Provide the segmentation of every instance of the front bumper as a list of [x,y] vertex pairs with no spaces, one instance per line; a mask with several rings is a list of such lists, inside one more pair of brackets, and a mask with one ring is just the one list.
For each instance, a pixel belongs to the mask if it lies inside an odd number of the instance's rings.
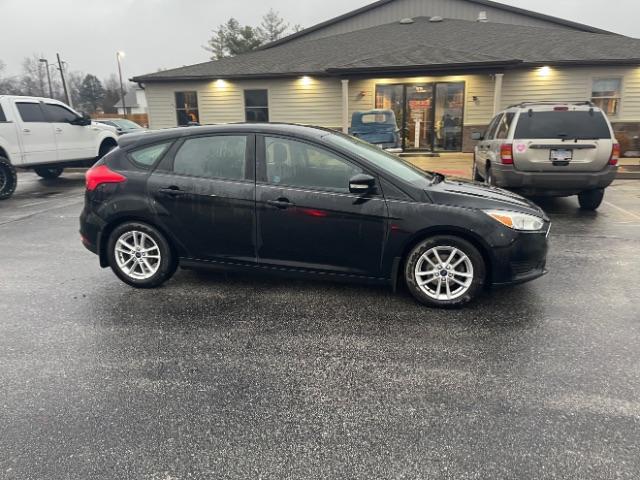
[[535,194],[542,194],[573,195],[585,191],[609,187],[608,186],[616,179],[618,166],[607,166],[604,170],[597,172],[526,172],[515,169],[513,165],[494,164],[491,169],[496,186],[512,189],[516,189]]
[[543,232],[519,232],[512,243],[508,246],[495,249],[491,275],[491,285],[496,286],[510,285],[523,283],[537,279],[547,273],[546,267],[548,248],[548,238],[551,224],[547,223]]

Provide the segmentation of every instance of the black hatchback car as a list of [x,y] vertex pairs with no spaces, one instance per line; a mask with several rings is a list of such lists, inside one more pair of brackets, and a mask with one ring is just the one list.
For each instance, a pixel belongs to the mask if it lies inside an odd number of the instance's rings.
[[177,267],[213,266],[317,274],[399,285],[402,281],[419,302],[440,307],[463,305],[473,299],[485,285],[522,283],[544,275],[550,222],[541,209],[516,194],[475,183],[448,179],[439,174],[425,172],[378,148],[332,130],[287,124],[234,124],[219,126],[173,129],[121,137],[120,145],[87,172],[85,206],[80,219],[82,243],[99,256],[101,267],[110,266],[119,278],[133,287],[149,288],[159,286],[173,275]]

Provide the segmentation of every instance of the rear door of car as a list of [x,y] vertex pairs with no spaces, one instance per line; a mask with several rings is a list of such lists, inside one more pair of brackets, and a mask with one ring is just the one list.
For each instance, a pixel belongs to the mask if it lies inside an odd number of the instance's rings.
[[601,111],[595,109],[558,106],[546,108],[542,110],[534,109],[520,113],[514,133],[513,148],[514,165],[517,170],[533,172],[595,172],[603,170],[607,165],[611,155],[613,146],[613,134],[609,122]]
[[240,133],[220,133],[207,135],[190,136],[177,143],[149,178],[147,188],[155,207],[157,220],[180,244],[185,256],[201,260],[255,263],[255,135]]
[[367,172],[355,162],[316,143],[280,136],[258,136],[256,203],[258,235],[258,262],[265,265],[318,270],[375,277],[381,276],[381,260],[387,226],[387,210],[385,200],[380,192],[366,195],[349,193],[349,179],[355,174]]
[[476,159],[478,166],[483,176],[484,174],[486,166],[486,162],[492,159],[491,151],[493,139],[497,127],[503,115],[502,112],[492,119],[487,130],[484,134],[484,138],[478,142],[477,148]]

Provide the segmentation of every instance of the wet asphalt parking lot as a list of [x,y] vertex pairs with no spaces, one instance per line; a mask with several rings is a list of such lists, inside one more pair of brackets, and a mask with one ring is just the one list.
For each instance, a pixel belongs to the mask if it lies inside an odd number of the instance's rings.
[[96,257],[81,246],[77,230],[83,190],[83,173],[69,173],[51,182],[24,172],[16,196],[0,204],[0,479],[216,479],[220,478],[457,479],[638,479],[640,470],[640,181],[617,182],[608,192],[605,204],[598,214],[579,213],[575,198],[542,201],[553,220],[548,276],[530,284],[492,292],[465,310],[441,311],[420,307],[408,294],[379,287],[238,274],[180,271],[163,289],[137,292],[118,281],[111,271],[99,269]]

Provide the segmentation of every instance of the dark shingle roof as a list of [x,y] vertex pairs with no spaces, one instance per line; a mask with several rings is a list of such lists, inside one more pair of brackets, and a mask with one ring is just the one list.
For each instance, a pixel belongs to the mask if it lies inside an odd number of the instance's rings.
[[144,82],[195,79],[270,77],[304,75],[327,75],[372,70],[386,70],[409,71],[423,66],[425,70],[456,67],[511,66],[517,64],[640,64],[640,40],[618,35],[606,35],[543,27],[536,27],[446,19],[440,22],[432,22],[421,16],[411,24],[392,23],[315,40],[302,40],[233,57],[136,77],[134,81]]
[[[490,7],[544,21],[563,27],[570,28],[580,31],[595,33],[611,34],[611,32],[587,25],[532,11],[513,6],[507,5],[490,0],[466,0],[467,2],[481,6]],[[310,33],[314,32],[370,11],[395,1],[397,0],[379,0],[373,3],[320,23],[307,28],[270,43],[262,48],[268,48],[286,43],[303,37]]]

